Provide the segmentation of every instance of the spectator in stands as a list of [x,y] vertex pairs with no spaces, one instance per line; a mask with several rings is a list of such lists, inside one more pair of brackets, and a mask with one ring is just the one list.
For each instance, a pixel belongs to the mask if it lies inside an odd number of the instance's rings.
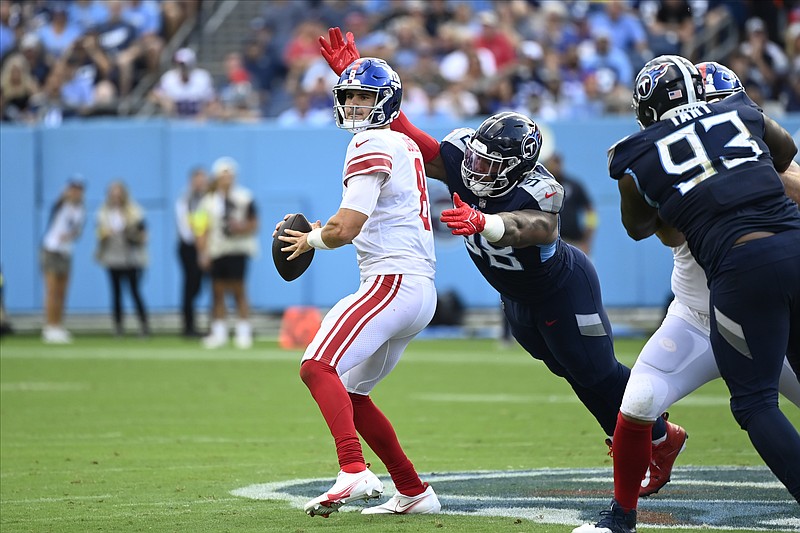
[[63,325],[63,317],[70,275],[74,243],[82,233],[85,221],[84,193],[85,183],[80,176],[76,175],[69,179],[64,190],[51,209],[46,231],[41,245],[40,263],[45,282],[45,319],[42,331],[42,339],[45,343],[64,344],[72,342],[72,337]]
[[67,7],[68,19],[78,26],[83,33],[85,33],[96,27],[106,23],[109,18],[109,12],[105,0],[74,0]]
[[14,48],[16,41],[16,34],[15,30],[11,25],[11,2],[8,0],[0,0],[0,60],[2,60],[7,53]]
[[83,33],[78,25],[69,20],[67,10],[67,3],[60,1],[53,3],[51,10],[51,20],[37,30],[37,34],[48,57],[48,62],[52,64],[60,58],[73,42],[80,38]]
[[212,320],[210,334],[203,339],[203,345],[210,349],[219,348],[227,345],[229,338],[226,320],[227,311],[225,299],[228,294],[232,295],[236,303],[238,318],[235,329],[235,345],[244,350],[252,346],[252,329],[249,319],[250,310],[245,285],[246,274],[249,258],[258,252],[258,244],[256,234],[258,227],[257,209],[251,192],[235,183],[238,172],[238,164],[231,157],[223,157],[216,160],[212,166],[212,176],[216,181],[215,190],[205,196],[199,208],[197,244],[201,267],[210,271],[212,283]]
[[294,94],[300,86],[304,74],[311,64],[316,62],[319,58],[319,44],[316,38],[326,31],[318,22],[306,20],[302,22],[296,27],[292,38],[283,50],[283,61],[288,70],[286,78],[285,90],[289,94]]
[[[789,70],[789,62],[784,52],[778,44],[769,40],[763,19],[754,17],[747,20],[745,25],[746,39],[740,46],[740,52],[752,61],[750,75],[759,86],[768,99],[776,99],[780,91],[780,86]],[[747,87],[749,92],[752,87],[749,83]],[[742,76],[737,70],[736,74]]]
[[140,327],[140,337],[149,337],[150,333],[147,310],[141,295],[139,286],[147,260],[147,230],[144,211],[139,204],[130,198],[126,185],[121,181],[114,181],[109,185],[106,199],[96,214],[97,234],[97,246],[95,258],[108,271],[112,290],[112,304],[115,336],[124,335],[122,284],[127,283],[135,305]]
[[96,36],[97,43],[113,66],[112,76],[121,97],[127,95],[132,87],[135,63],[139,57],[143,55],[143,48],[137,40],[137,29],[122,17],[125,3],[115,0],[107,0],[107,4],[109,16],[106,22],[92,29],[91,33]]
[[651,51],[654,56],[669,54],[687,55],[687,46],[693,43],[695,27],[690,5],[688,0],[663,0],[660,4],[653,20],[647,29],[650,35]]
[[255,122],[261,117],[258,94],[253,88],[248,71],[244,68],[241,54],[237,52],[232,52],[225,57],[226,84],[220,88],[217,109],[212,114],[222,120],[245,122]]
[[122,19],[131,24],[136,30],[135,40],[133,44],[135,48],[134,75],[133,74],[134,86],[137,79],[135,72],[141,67],[149,73],[154,73],[158,71],[161,53],[165,43],[161,36],[162,26],[162,18],[158,3],[154,0],[129,0],[122,11]]
[[465,82],[471,84],[479,82],[496,74],[497,68],[493,53],[484,48],[475,48],[470,33],[455,26],[443,26],[440,31],[447,45],[453,49],[440,60],[440,73],[443,78],[451,83]]
[[178,252],[183,276],[182,293],[182,333],[184,337],[191,338],[200,336],[195,319],[195,306],[194,302],[201,289],[204,274],[200,267],[197,250],[195,229],[197,225],[197,217],[199,205],[208,191],[208,176],[203,168],[197,167],[191,171],[188,189],[177,199],[175,209],[179,240]]
[[45,59],[45,55],[38,36],[34,33],[27,33],[21,38],[19,46],[20,51],[25,57],[28,63],[32,75],[40,86],[44,85],[51,68],[47,63]]
[[543,164],[564,188],[564,204],[560,214],[561,238],[568,243],[579,248],[587,255],[591,254],[594,235],[597,225],[597,215],[590,197],[580,182],[565,172],[563,166],[563,156],[555,151]]
[[90,34],[75,41],[55,64],[52,73],[52,80],[48,80],[48,84],[59,84],[63,115],[67,117],[72,116],[85,116],[115,112],[116,89],[108,79],[112,68],[111,62],[98,44],[95,36]]
[[509,34],[508,28],[501,28],[498,16],[494,11],[485,11],[478,14],[478,18],[481,24],[481,32],[474,41],[474,48],[483,48],[489,50],[493,55],[497,69],[502,70],[516,59],[516,55],[515,44]]
[[614,45],[614,41],[607,28],[600,27],[595,30],[593,43],[584,45],[580,54],[580,61],[582,69],[586,72],[594,72],[598,78],[602,92],[609,93],[618,85],[622,85],[627,89],[633,80],[633,69],[628,55],[621,49]]
[[328,125],[333,123],[333,117],[330,110],[317,109],[311,108],[311,98],[309,94],[303,91],[299,91],[295,94],[293,106],[279,114],[277,118],[277,123],[282,126],[321,126]]
[[29,123],[34,121],[36,116],[34,110],[34,97],[39,91],[39,85],[31,74],[29,66],[24,55],[17,53],[10,56],[4,63],[0,75],[0,108],[2,112],[1,121]]
[[215,99],[215,93],[212,78],[208,71],[202,68],[196,67],[196,54],[191,48],[180,48],[174,56],[176,67],[163,74],[158,85],[151,93],[151,98],[160,108],[165,115],[174,117],[204,119],[209,113],[209,107]]
[[603,3],[600,10],[589,15],[588,22],[591,34],[596,35],[598,30],[604,30],[605,34],[610,35],[611,45],[624,51],[631,59],[631,63],[642,64],[652,56],[648,48],[648,36],[644,26],[637,16],[630,12],[630,8],[627,1],[620,0]]
[[201,0],[162,0],[160,3],[160,10],[162,21],[162,38],[166,41],[170,41],[180,27],[187,21],[194,21],[198,13]]
[[799,7],[798,21],[791,24],[787,30],[786,43],[786,52],[787,56],[790,61],[790,65],[786,83],[781,98],[785,105],[786,112],[796,112],[800,111],[800,9]]

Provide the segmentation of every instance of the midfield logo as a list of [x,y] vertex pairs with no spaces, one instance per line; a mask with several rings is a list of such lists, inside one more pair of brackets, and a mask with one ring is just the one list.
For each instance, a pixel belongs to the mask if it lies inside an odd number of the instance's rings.
[[[612,469],[608,467],[589,469],[548,469],[524,471],[507,471],[456,472],[440,474],[421,474],[421,478],[433,486],[441,502],[443,514],[515,517],[539,523],[556,524],[575,527],[583,523],[598,521],[599,512],[608,508],[613,492]],[[800,531],[800,518],[797,513],[797,504],[766,467],[709,467],[676,467],[672,473],[672,480],[656,495],[640,500],[638,512],[638,525],[641,529],[661,527],[678,528],[705,528],[728,531],[757,529],[767,531]],[[252,485],[231,491],[231,495],[260,500],[285,500],[302,515],[303,503],[330,488],[331,478],[296,480]],[[389,476],[380,476],[386,487],[383,498],[367,503],[346,504],[340,511],[359,511],[366,505],[382,503],[395,492]]]

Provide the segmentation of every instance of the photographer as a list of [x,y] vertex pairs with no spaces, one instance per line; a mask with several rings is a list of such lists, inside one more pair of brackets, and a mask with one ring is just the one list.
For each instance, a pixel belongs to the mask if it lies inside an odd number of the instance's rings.
[[252,345],[252,329],[249,320],[249,304],[245,289],[245,279],[248,260],[257,252],[256,232],[258,228],[258,217],[255,203],[251,191],[234,184],[239,169],[236,161],[229,157],[222,157],[215,161],[212,167],[212,175],[215,180],[215,189],[205,196],[199,207],[196,226],[198,251],[201,268],[209,270],[212,282],[212,320],[210,334],[203,339],[204,346],[211,349],[225,346],[228,341],[225,296],[230,293],[236,302],[238,317],[235,329],[235,343],[238,348],[246,349]]
[[128,190],[123,182],[116,181],[111,183],[108,189],[106,200],[97,213],[97,229],[98,245],[95,255],[96,260],[108,270],[112,289],[112,305],[114,316],[115,335],[119,336],[123,335],[122,282],[126,280],[134,301],[140,324],[140,336],[147,338],[150,334],[147,312],[139,290],[139,284],[143,270],[147,263],[147,232],[143,210],[137,203],[129,198]]

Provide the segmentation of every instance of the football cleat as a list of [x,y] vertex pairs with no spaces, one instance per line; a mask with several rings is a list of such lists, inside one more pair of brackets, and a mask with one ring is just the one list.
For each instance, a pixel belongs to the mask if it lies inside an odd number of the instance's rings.
[[386,503],[376,506],[363,509],[361,514],[438,514],[441,510],[441,505],[432,487],[428,483],[424,483],[425,491],[415,496],[406,496],[398,492],[389,499]]
[[668,414],[664,413],[663,417],[666,423],[666,440],[657,445],[653,446],[650,464],[640,487],[639,496],[643,498],[656,493],[669,482],[672,469],[677,456],[684,450],[688,436],[686,432],[681,426],[668,422]]
[[611,508],[600,512],[601,519],[595,524],[585,524],[573,529],[571,533],[636,533],[636,510],[631,510],[626,513],[615,500],[612,499]]
[[339,509],[342,505],[359,500],[366,500],[380,497],[384,489],[382,482],[368,468],[361,472],[352,474],[340,471],[334,485],[325,493],[305,504],[304,509],[309,516],[321,516],[326,517]]

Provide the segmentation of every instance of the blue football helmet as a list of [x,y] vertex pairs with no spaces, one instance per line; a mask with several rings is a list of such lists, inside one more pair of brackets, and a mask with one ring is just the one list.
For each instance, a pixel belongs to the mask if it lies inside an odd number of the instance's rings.
[[[355,133],[368,129],[387,125],[399,115],[402,96],[402,88],[399,76],[384,60],[370,57],[366,57],[355,60],[342,73],[337,84],[333,87],[334,103],[334,113],[337,126]],[[376,96],[374,104],[370,106],[361,106],[345,105],[347,90],[356,90],[374,92]],[[355,113],[356,108],[365,108],[370,110],[366,116],[360,120],[356,120]],[[346,114],[351,111],[351,118]]]
[[705,86],[706,98],[707,102],[714,102],[722,99],[730,95],[745,90],[738,76],[729,68],[719,63],[711,61],[699,63],[695,65],[703,78]]
[[477,196],[493,198],[503,196],[524,179],[536,167],[542,144],[541,131],[533,120],[521,114],[513,112],[501,112],[486,119],[478,128],[467,143],[461,170],[463,183]]
[[674,55],[663,55],[650,60],[638,73],[635,81],[633,95],[633,106],[638,122],[643,129],[662,119],[669,118],[679,112],[696,106],[705,101],[705,88],[703,80],[698,70],[688,59]]

